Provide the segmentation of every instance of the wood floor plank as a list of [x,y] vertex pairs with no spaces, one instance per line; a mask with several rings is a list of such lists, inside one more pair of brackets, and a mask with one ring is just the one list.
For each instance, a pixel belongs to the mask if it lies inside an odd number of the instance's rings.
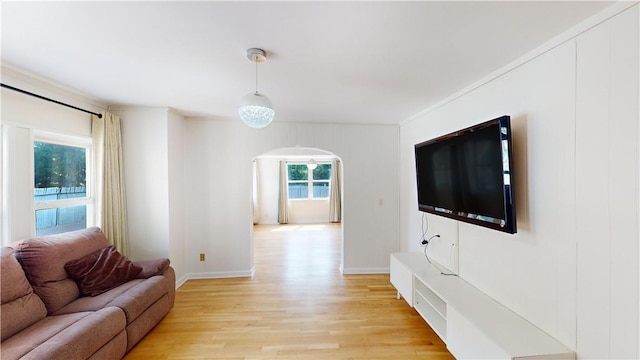
[[334,359],[366,360],[387,359],[454,359],[444,344],[417,313],[402,300],[396,300],[396,292],[390,283],[388,274],[360,275],[342,275],[339,271],[341,251],[341,226],[334,224],[316,224],[312,225],[259,225],[254,227],[254,250],[256,273],[253,278],[209,279],[189,280],[177,290],[175,307],[127,356],[126,360],[149,359],[181,360],[186,359],[244,360],[293,359],[301,360]]

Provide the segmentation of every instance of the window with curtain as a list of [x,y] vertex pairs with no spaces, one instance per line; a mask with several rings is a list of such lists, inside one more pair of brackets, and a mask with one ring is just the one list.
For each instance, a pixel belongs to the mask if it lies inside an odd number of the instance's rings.
[[92,205],[92,199],[90,191],[91,168],[90,164],[91,154],[91,140],[87,139],[60,135],[36,133],[33,144],[33,172],[34,176],[33,191],[35,226],[36,236],[43,236],[87,228],[87,219],[91,219]]
[[287,164],[287,181],[288,199],[328,199],[330,194],[330,188],[332,169],[332,163],[320,163],[312,170],[307,163],[291,163]]

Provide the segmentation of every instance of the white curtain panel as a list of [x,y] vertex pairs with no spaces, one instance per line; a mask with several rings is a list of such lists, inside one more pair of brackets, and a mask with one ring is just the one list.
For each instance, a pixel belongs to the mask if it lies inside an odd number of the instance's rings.
[[96,223],[102,230],[117,250],[128,257],[129,251],[124,172],[120,119],[117,115],[102,111],[102,118],[92,115],[92,132],[94,147],[94,158],[95,186],[94,191],[96,199],[95,205]]
[[332,161],[332,169],[333,173],[331,177],[330,192],[330,222],[341,222],[341,191],[340,187],[341,183],[341,165],[340,161],[336,159]]
[[278,212],[278,223],[283,224],[287,224],[289,219],[288,204],[287,184],[288,174],[287,169],[287,165],[286,161],[280,161],[279,191]]

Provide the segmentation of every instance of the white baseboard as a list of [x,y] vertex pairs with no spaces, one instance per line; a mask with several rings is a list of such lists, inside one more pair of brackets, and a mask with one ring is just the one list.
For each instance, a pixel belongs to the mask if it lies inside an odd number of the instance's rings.
[[177,289],[183,285],[188,279],[187,275],[185,275],[176,280],[176,289]]
[[176,289],[183,285],[187,281],[193,279],[208,279],[225,278],[248,277],[253,277],[255,274],[255,267],[250,270],[242,271],[225,271],[217,272],[195,273],[189,273],[180,278],[176,283]]
[[223,278],[246,277],[252,277],[255,273],[255,268],[250,270],[242,271],[225,271],[217,272],[195,273],[191,273],[187,274],[188,279],[206,279]]

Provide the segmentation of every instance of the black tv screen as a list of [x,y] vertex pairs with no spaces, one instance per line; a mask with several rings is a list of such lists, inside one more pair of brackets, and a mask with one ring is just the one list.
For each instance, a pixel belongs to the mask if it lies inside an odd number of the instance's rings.
[[415,153],[418,200],[419,210],[513,234],[517,232],[516,221],[515,200],[513,190],[512,142],[511,138],[510,117],[505,115],[501,117],[415,145]]

